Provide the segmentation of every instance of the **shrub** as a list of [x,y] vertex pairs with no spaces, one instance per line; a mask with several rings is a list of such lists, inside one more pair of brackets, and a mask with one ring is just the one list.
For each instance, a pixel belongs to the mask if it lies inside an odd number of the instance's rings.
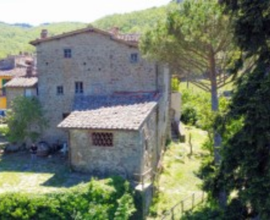
[[23,142],[28,139],[35,142],[41,134],[43,130],[47,125],[47,121],[44,117],[44,113],[41,105],[38,99],[34,97],[28,97],[18,96],[12,101],[11,109],[7,111],[7,123],[10,130],[8,137],[9,141],[14,142]]
[[9,127],[8,127],[5,125],[0,125],[0,134],[3,136],[7,136],[9,133]]
[[129,187],[129,184],[119,177],[115,177],[102,181],[91,180],[89,184],[83,187],[79,186],[71,190],[65,192],[53,194],[37,195],[16,193],[8,194],[2,194],[0,197],[0,219],[7,219],[11,220],[20,219],[45,219],[43,220],[52,219],[56,220],[83,219],[94,219],[98,220],[109,219],[129,219],[133,212],[135,211],[133,197]]
[[198,119],[198,115],[197,111],[195,107],[189,104],[187,104],[183,106],[182,111],[181,121],[186,124],[193,125],[195,125]]
[[174,92],[178,92],[179,90],[179,83],[180,83],[178,79],[179,78],[173,77],[171,80],[171,91]]

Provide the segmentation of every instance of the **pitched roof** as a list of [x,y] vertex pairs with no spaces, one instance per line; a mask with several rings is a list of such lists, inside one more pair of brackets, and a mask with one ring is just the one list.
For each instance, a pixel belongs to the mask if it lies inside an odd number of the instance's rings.
[[36,77],[16,77],[14,78],[5,84],[5,87],[10,87],[8,88],[13,87],[11,88],[24,87],[22,88],[32,87],[36,85],[38,81],[38,78]]
[[4,70],[0,71],[0,76],[4,76],[13,77],[17,76],[18,77],[26,75],[26,68],[13,68],[15,69],[8,70]]
[[57,126],[60,128],[89,129],[96,129],[139,130],[141,126],[156,106],[158,101],[159,95],[152,93],[146,94],[140,94],[104,96],[98,96],[78,97],[75,101],[75,107],[77,110],[73,112]]
[[119,38],[111,33],[97,28],[92,27],[88,27],[84,28],[68,32],[57,35],[35,40],[29,43],[35,46],[41,43],[59,39],[76,35],[83,33],[88,33],[93,32],[101,34],[107,36],[109,36],[111,39],[120,43],[126,44],[130,46],[138,47],[138,42],[136,41],[128,41],[127,39],[123,38]]

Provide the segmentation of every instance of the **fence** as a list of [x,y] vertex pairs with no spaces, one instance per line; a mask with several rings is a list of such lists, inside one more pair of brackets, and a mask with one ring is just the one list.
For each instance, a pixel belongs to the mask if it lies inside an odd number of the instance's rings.
[[180,219],[184,214],[186,212],[193,209],[197,206],[203,203],[205,199],[205,193],[203,192],[201,193],[194,193],[190,196],[182,200],[175,205],[162,216],[161,215],[161,220],[167,220],[172,219],[170,220]]

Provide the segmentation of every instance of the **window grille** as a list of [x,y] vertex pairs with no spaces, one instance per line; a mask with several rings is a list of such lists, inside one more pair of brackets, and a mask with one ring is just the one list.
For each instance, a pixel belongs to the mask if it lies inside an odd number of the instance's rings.
[[111,133],[95,132],[93,133],[92,134],[92,144],[95,146],[112,147],[113,145],[113,134]]

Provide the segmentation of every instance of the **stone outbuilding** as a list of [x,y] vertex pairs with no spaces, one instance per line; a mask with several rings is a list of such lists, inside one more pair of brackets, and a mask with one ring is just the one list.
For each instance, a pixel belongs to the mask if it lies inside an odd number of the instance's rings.
[[136,174],[140,174],[147,170],[151,169],[156,164],[159,153],[156,144],[157,133],[156,128],[156,121],[158,102],[161,94],[155,93],[133,93],[129,94],[118,94],[110,96],[98,96],[80,97],[75,102],[74,111],[63,121],[57,126],[60,128],[68,129],[69,133],[70,155],[70,162],[72,167],[76,170],[97,173],[100,175],[119,174],[129,179],[136,179]]

